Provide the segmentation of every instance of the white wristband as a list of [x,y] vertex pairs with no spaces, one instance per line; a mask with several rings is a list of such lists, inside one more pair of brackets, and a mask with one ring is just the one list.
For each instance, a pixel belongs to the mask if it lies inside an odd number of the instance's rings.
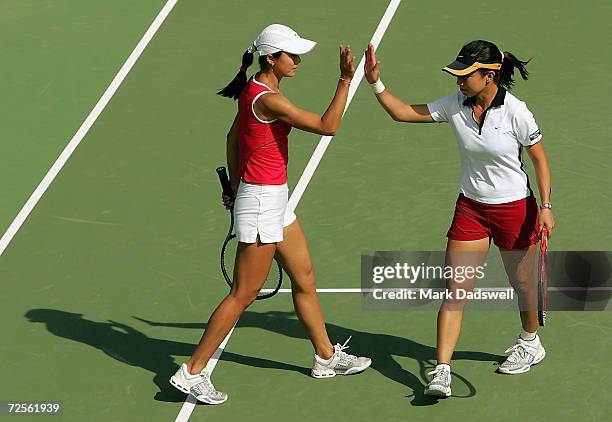
[[386,88],[382,82],[380,78],[374,83],[370,85],[375,94],[377,94],[377,95],[383,92]]

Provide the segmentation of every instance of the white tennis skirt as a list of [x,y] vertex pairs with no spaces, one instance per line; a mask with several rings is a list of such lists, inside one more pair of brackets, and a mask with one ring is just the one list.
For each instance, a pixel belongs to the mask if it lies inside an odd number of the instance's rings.
[[283,229],[297,219],[295,213],[287,209],[288,195],[288,189],[287,184],[279,185],[261,185],[251,184],[241,181],[239,185],[234,205],[234,223],[238,242],[249,243],[255,243],[258,235],[262,243],[273,243],[283,241]]

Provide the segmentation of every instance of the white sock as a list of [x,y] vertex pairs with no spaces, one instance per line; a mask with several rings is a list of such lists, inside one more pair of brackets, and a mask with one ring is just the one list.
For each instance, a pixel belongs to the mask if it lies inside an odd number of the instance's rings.
[[437,364],[436,367],[436,369],[443,369],[443,368],[448,370],[449,372],[450,370],[450,365],[448,364]]
[[183,364],[185,376],[189,379],[197,377],[200,374],[192,374],[189,370],[186,364]]
[[326,360],[322,358],[316,354],[315,353],[315,357],[317,361],[317,362],[323,365],[327,365],[330,364],[334,356],[333,354],[328,360]]
[[528,332],[523,329],[522,330],[520,336],[523,340],[527,341],[531,341],[536,339],[537,335],[537,331],[532,333]]

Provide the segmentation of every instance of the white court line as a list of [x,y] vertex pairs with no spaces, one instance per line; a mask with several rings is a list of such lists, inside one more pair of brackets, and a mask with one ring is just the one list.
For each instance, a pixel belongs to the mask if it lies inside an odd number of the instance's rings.
[[117,74],[90,113],[32,194],[0,240],[0,256],[2,255],[31,212],[82,140],[99,116],[115,93],[131,69],[175,5],[178,0],[168,0]]
[[612,291],[612,287],[548,287],[547,290],[550,291]]
[[[183,422],[188,420],[195,407],[197,400],[193,395],[189,394],[180,411],[175,420],[175,422]],[[234,330],[235,325],[230,331],[224,340],[219,347],[213,354],[211,358],[207,364],[205,369],[209,374],[212,373],[228,341]]]
[[[415,291],[422,290],[443,291],[446,289],[444,288],[388,288],[380,287],[382,288],[316,288],[317,293],[371,293],[382,290],[385,291],[392,291],[415,290]],[[477,287],[473,290],[496,291],[506,291],[512,287],[503,287],[479,288]],[[293,290],[286,288],[284,289],[279,289],[278,293],[291,293]],[[273,290],[274,289],[262,289],[263,294]]]
[[[323,136],[319,142],[301,177],[296,185],[288,202],[288,208],[294,211],[314,173],[333,137],[331,136]],[[377,49],[384,34],[401,1],[402,0],[391,0],[371,40],[375,50]],[[361,59],[358,65],[350,87],[347,102],[343,113],[343,117],[364,75],[365,53]]]
[[[423,290],[444,291],[446,288],[386,288],[383,287],[379,288],[318,288],[315,290],[319,293],[370,293],[381,290],[388,291],[415,290]],[[612,287],[548,287],[547,291],[586,291],[590,292],[601,291],[612,291]],[[506,291],[512,287],[509,286],[507,287],[477,287],[473,289],[476,291]],[[291,289],[287,288],[279,289],[278,293],[292,293]],[[262,289],[263,293],[271,292],[274,289]]]
[[[287,207],[294,211],[326,150],[333,136],[323,136],[320,141],[289,199]],[[402,0],[391,0],[372,38],[371,43],[377,48],[385,32],[401,1]],[[345,113],[364,75],[363,67],[365,60],[365,54],[358,65],[350,87],[347,102],[343,114]],[[189,418],[195,407],[195,403],[193,397],[189,395],[175,421],[176,422],[186,422]],[[233,328],[225,339],[221,346],[217,350],[219,353],[216,360],[214,356],[210,359],[214,362],[213,369],[233,331]]]

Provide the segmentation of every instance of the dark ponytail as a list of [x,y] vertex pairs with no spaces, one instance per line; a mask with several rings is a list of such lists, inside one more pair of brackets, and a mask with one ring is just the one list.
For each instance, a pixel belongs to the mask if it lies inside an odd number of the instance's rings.
[[[514,84],[514,73],[515,69],[519,70],[522,79],[527,80],[529,73],[525,67],[530,61],[522,61],[509,52],[503,52],[494,44],[488,41],[481,40],[477,40],[469,43],[462,47],[458,55],[471,56],[475,57],[478,62],[483,63],[500,63],[503,54],[503,60],[501,69],[495,72],[495,83],[505,89],[510,90]],[[491,70],[481,69],[481,73],[486,73]]]
[[518,69],[523,80],[528,80],[529,73],[526,68],[526,66],[530,60],[526,61],[519,60],[518,58],[511,53],[506,51],[504,53],[504,60],[500,71],[496,73],[495,82],[506,89],[511,89],[514,84],[514,72],[515,68]]
[[253,62],[253,54],[246,50],[242,57],[242,63],[238,73],[230,83],[216,94],[236,100],[239,98],[242,91],[246,85],[247,81],[247,69]]

